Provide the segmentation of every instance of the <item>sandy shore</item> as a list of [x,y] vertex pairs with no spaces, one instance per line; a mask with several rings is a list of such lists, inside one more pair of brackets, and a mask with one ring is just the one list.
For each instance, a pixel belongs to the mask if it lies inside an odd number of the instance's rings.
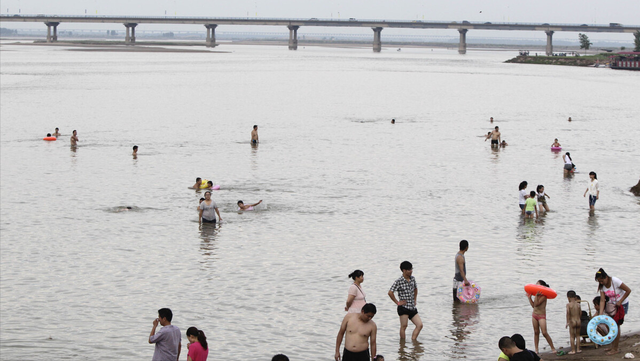
[[[620,360],[628,353],[632,353],[636,358],[640,358],[640,331],[627,334],[622,334],[619,346],[620,353],[613,355],[607,355],[604,349],[609,346],[600,346],[597,350],[592,346],[582,347],[582,352],[579,354],[558,356],[551,353],[541,353],[540,356],[543,360],[578,360],[597,361]],[[559,348],[558,349],[567,352],[571,351],[570,347]]]

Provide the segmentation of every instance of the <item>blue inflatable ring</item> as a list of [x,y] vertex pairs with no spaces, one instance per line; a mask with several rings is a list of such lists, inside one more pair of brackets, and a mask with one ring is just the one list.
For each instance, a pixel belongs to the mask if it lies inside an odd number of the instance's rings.
[[[588,325],[587,330],[588,335],[591,340],[595,343],[599,345],[607,345],[614,341],[618,334],[618,326],[616,322],[611,317],[604,315],[600,315],[591,319]],[[597,325],[603,324],[609,327],[609,332],[607,335],[603,336],[597,333]]]

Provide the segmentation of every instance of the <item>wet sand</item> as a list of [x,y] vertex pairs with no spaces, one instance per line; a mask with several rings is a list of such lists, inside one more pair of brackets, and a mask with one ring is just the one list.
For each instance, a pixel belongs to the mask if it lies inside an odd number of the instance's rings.
[[[625,354],[632,353],[636,358],[640,358],[640,331],[627,334],[622,334],[619,346],[620,353],[613,355],[607,355],[605,349],[610,346],[601,346],[596,349],[593,346],[581,347],[582,352],[579,354],[558,356],[549,352],[550,353],[541,353],[539,356],[544,360],[577,360],[598,361],[619,360],[623,358]],[[567,352],[571,351],[570,346],[566,346],[557,349]]]

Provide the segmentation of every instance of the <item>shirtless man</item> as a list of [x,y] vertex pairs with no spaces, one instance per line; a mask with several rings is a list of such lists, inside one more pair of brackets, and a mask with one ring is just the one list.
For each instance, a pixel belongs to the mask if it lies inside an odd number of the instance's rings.
[[580,347],[581,308],[579,303],[577,301],[577,297],[576,292],[572,290],[567,292],[567,297],[569,302],[566,306],[566,320],[567,322],[565,328],[569,328],[570,332],[570,339],[571,351],[569,354],[581,353]]
[[470,284],[466,276],[466,263],[465,254],[469,247],[469,244],[467,240],[462,240],[459,244],[459,251],[455,257],[455,272],[453,284],[453,301],[459,303],[460,301],[457,296],[457,290],[461,283],[466,286]]
[[256,144],[259,142],[258,133],[258,126],[256,125],[254,125],[251,134],[251,142],[252,144]]
[[76,146],[79,140],[77,136],[77,131],[75,130],[73,130],[73,133],[70,139],[71,146]]
[[59,132],[59,127],[58,129],[56,126],[55,131],[52,135],[56,137],[60,136],[61,134]]
[[[377,350],[376,343],[377,326],[372,320],[377,311],[374,304],[368,303],[362,307],[361,313],[348,313],[343,320],[336,339],[335,360],[341,361],[340,350],[341,344],[346,332],[345,344],[342,359],[344,361],[369,361],[375,359]],[[371,348],[371,354],[369,348],[369,343]]]
[[202,183],[202,179],[199,177],[196,178],[196,183],[191,187],[190,188],[198,190],[199,189],[200,189]]
[[495,131],[492,131],[490,135],[487,139],[490,137],[491,139],[491,146],[494,147],[498,147],[501,141],[501,133],[499,132],[499,128],[497,125],[494,130]]

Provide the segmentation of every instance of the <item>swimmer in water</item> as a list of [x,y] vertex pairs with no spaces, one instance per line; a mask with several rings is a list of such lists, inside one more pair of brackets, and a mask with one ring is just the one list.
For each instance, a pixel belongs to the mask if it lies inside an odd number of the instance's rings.
[[203,189],[212,189],[213,187],[214,186],[212,181],[208,181],[207,184],[207,186]]
[[53,135],[51,133],[47,133],[46,137],[50,137]]
[[504,140],[502,140],[502,142],[500,144],[501,147],[505,147],[509,144]]
[[501,142],[501,134],[497,125],[494,129],[493,133],[492,131],[489,137],[491,138],[491,147],[498,147]]
[[261,200],[254,204],[248,205],[244,205],[244,202],[241,200],[240,199],[237,203],[239,210],[245,211],[249,211],[254,209],[252,208],[258,205],[263,201]]
[[77,136],[77,131],[75,130],[73,130],[72,137],[71,135],[70,140],[71,146],[76,146],[79,140]]
[[493,123],[494,122],[494,118],[492,117],[490,117],[490,122]]
[[568,121],[571,122],[572,120],[571,116],[570,118],[569,116]]
[[490,130],[485,137],[485,141],[491,138],[491,136],[492,132]]
[[254,125],[251,134],[251,143],[255,145],[259,142],[258,131],[258,126],[256,125]]
[[395,119],[392,119],[391,122],[391,124],[395,124]]
[[60,136],[61,134],[59,132],[59,127],[58,129],[56,126],[55,131],[52,135],[56,137]]
[[202,179],[199,177],[196,178],[196,183],[191,187],[189,188],[196,189],[200,189],[200,187],[202,183]]
[[554,143],[550,146],[553,147],[559,147],[557,148],[561,147],[561,144],[559,143],[557,138],[555,138]]
[[136,145],[133,146],[133,151],[132,155],[135,156],[137,156],[138,146]]
[[199,206],[197,206],[197,210],[199,213],[200,208],[200,204],[206,199],[204,198],[200,198],[199,202]]

